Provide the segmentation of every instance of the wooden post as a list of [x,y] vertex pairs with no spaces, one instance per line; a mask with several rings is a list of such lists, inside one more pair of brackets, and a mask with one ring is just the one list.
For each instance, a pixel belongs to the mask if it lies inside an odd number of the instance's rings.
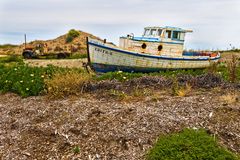
[[88,38],[87,36],[86,40],[87,50],[87,55],[88,63],[90,64],[91,63],[89,51]]
[[26,39],[26,34],[24,34],[25,44],[25,50],[26,48],[26,42],[27,44]]
[[88,44],[89,39],[87,36],[86,40],[87,50],[87,57],[88,61],[87,66],[91,66],[90,67],[94,72],[94,69],[91,64],[90,54],[89,51],[90,53],[89,48],[89,42]]

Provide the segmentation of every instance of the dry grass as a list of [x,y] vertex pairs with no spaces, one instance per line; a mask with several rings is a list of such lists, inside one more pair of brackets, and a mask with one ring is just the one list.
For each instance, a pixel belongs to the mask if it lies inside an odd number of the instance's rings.
[[187,83],[186,86],[182,87],[178,87],[174,89],[176,90],[174,90],[175,94],[176,95],[180,97],[184,97],[188,95],[189,95],[190,91],[191,93],[192,87],[191,85]]
[[108,93],[111,97],[119,99],[120,100],[126,100],[130,97],[123,91],[115,90],[116,89],[111,89],[111,91],[110,89]]
[[238,102],[238,97],[239,95],[235,93],[227,93],[229,94],[222,95],[220,98],[224,103],[229,104],[234,104]]
[[116,100],[125,101],[123,102],[137,101],[141,101],[147,98],[148,97],[150,98],[156,94],[153,94],[153,90],[151,89],[134,88],[132,91],[128,92],[122,91],[123,90],[110,89],[107,93],[107,95]]
[[227,52],[223,52],[221,55],[221,60],[219,61],[225,61],[223,62],[231,61],[233,54],[235,57],[236,55],[239,60],[240,56],[240,52],[233,52],[229,51]]
[[132,96],[137,97],[142,97],[151,96],[153,94],[151,89],[145,88],[143,89],[135,88],[132,93]]
[[238,60],[236,55],[232,55],[231,61],[228,62],[227,65],[229,72],[229,80],[232,82],[236,82],[237,78],[237,72]]
[[51,79],[46,80],[45,82],[47,87],[47,91],[48,95],[52,98],[62,98],[66,96],[73,95],[78,95],[82,93],[85,86],[91,79],[92,76],[90,74],[84,73],[72,72],[70,72],[65,74],[61,73],[58,73]]

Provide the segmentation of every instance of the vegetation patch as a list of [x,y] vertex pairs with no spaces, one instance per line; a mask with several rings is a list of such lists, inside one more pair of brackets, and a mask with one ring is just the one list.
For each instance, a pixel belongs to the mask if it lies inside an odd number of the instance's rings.
[[13,55],[9,55],[5,57],[1,57],[0,59],[0,63],[9,63],[14,62],[19,63],[23,63],[23,60],[21,56]]
[[220,99],[220,100],[224,102],[225,105],[230,104],[234,104],[238,102],[239,100],[239,95],[236,93],[228,93],[226,94],[221,96]]
[[[207,69],[202,69],[192,70],[194,69],[184,70],[164,71],[153,73],[131,73],[119,71],[115,72],[110,72],[99,75],[95,75],[89,74],[81,69],[73,68],[65,68],[49,66],[45,67],[30,67],[24,64],[22,58],[18,56],[13,55],[0,58],[0,75],[1,81],[0,92],[14,92],[24,97],[41,94],[44,90],[50,95],[54,97],[62,97],[73,94],[75,95],[84,92],[93,92],[97,90],[109,90],[113,91],[117,90],[121,93],[124,93],[136,95],[145,95],[144,88],[155,89],[172,88],[173,95],[182,96],[188,96],[192,89],[201,88],[205,88],[209,89],[217,87],[225,87],[223,88],[232,87],[240,87],[239,83],[240,81],[240,68],[237,60],[232,60],[229,64],[225,63],[224,64],[214,65]],[[121,95],[116,92],[109,92],[113,95]]]
[[0,45],[0,49],[8,49],[17,47],[17,45],[7,44],[3,44],[5,45]]
[[71,56],[66,58],[69,59],[82,59],[87,58],[87,54],[85,53],[80,54],[82,53],[75,53],[71,55],[69,55]]
[[205,70],[201,69],[197,69],[193,70],[194,69],[190,69],[188,70],[167,70],[158,72],[150,73],[139,73],[131,72],[133,73],[119,71],[115,72],[109,72],[104,74],[97,77],[96,76],[96,80],[100,81],[103,80],[117,80],[121,82],[127,81],[132,79],[141,77],[146,76],[155,76],[172,77],[176,77],[178,75],[190,75],[194,76],[201,75],[206,73]]
[[34,67],[32,68],[25,65],[16,65],[8,67],[6,67],[2,65],[0,65],[0,92],[11,92],[16,93],[22,96],[23,97],[39,95],[44,89],[44,79],[47,74],[45,73],[47,73],[46,69]]
[[84,90],[84,87],[86,87],[86,85],[91,79],[91,75],[84,72],[80,72],[76,70],[77,71],[68,71],[67,73],[63,74],[62,72],[54,74],[54,75],[51,79],[47,79],[45,82],[47,90],[48,95],[52,98],[62,98],[69,95],[77,95],[81,94]]
[[214,137],[206,133],[206,131],[202,129],[198,130],[188,129],[186,129],[182,131],[182,132],[164,136],[161,136],[151,150],[147,153],[146,158],[148,160],[164,160],[187,159],[192,159],[190,160],[199,159],[207,159],[211,160],[218,159],[228,159],[235,160],[239,159],[239,157],[228,151],[224,148],[220,146],[219,146]]
[[[72,69],[55,67],[50,65],[46,67],[30,67],[22,62],[22,59],[14,58],[10,57],[9,59],[5,59],[4,62],[8,61],[10,63],[1,63],[0,61],[0,92],[4,93],[9,92],[17,93],[18,94],[23,97],[31,96],[35,96],[40,94],[43,93],[46,88],[46,80],[49,79],[53,79],[53,75],[57,74],[57,75],[61,74],[62,75],[62,79],[67,77],[63,76],[64,75],[70,75],[65,73],[74,72],[82,72],[82,70],[78,69]],[[75,83],[76,81],[72,82]]]
[[116,80],[122,82],[132,79],[144,76],[146,74],[142,73],[130,73],[126,72],[118,71],[116,72],[108,72],[99,76],[95,77],[95,79],[99,81],[106,80]]
[[80,32],[76,30],[72,29],[68,32],[66,39],[66,43],[69,43],[73,41],[74,39],[80,35]]
[[180,97],[184,97],[188,95],[191,91],[192,87],[189,83],[185,83],[187,84],[184,86],[179,86],[177,81],[174,81],[172,88],[173,92],[174,93],[172,94]]

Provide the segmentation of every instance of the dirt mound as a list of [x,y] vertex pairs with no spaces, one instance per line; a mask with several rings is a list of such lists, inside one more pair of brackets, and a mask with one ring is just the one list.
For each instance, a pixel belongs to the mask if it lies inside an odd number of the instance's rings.
[[[47,41],[41,40],[37,40],[27,43],[27,46],[35,46],[35,45],[40,43],[45,45],[46,47],[47,52],[52,53],[56,51],[60,51],[62,50],[68,52],[72,52],[87,53],[86,37],[88,37],[101,40],[100,38],[88,33],[81,31],[79,31],[79,36],[73,39],[73,41],[68,43],[66,42],[67,34],[65,34],[54,39],[50,40],[45,40]],[[12,47],[10,47],[0,48],[0,54],[22,54],[22,52],[24,48],[24,44],[21,45]]]

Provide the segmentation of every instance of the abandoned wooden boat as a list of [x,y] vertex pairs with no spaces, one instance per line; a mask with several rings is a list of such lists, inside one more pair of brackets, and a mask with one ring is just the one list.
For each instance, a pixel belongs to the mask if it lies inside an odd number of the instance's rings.
[[154,72],[162,70],[183,69],[189,69],[204,68],[209,67],[212,63],[217,62],[220,58],[220,53],[204,52],[191,52],[183,51],[184,45],[185,34],[192,31],[174,27],[146,27],[144,30],[144,34],[140,37],[136,37],[132,34],[124,37],[120,37],[119,47],[111,43],[107,43],[102,41],[97,40],[88,38],[87,42],[88,50],[88,59],[89,63],[95,71],[100,72],[118,71],[119,70],[127,72]]

